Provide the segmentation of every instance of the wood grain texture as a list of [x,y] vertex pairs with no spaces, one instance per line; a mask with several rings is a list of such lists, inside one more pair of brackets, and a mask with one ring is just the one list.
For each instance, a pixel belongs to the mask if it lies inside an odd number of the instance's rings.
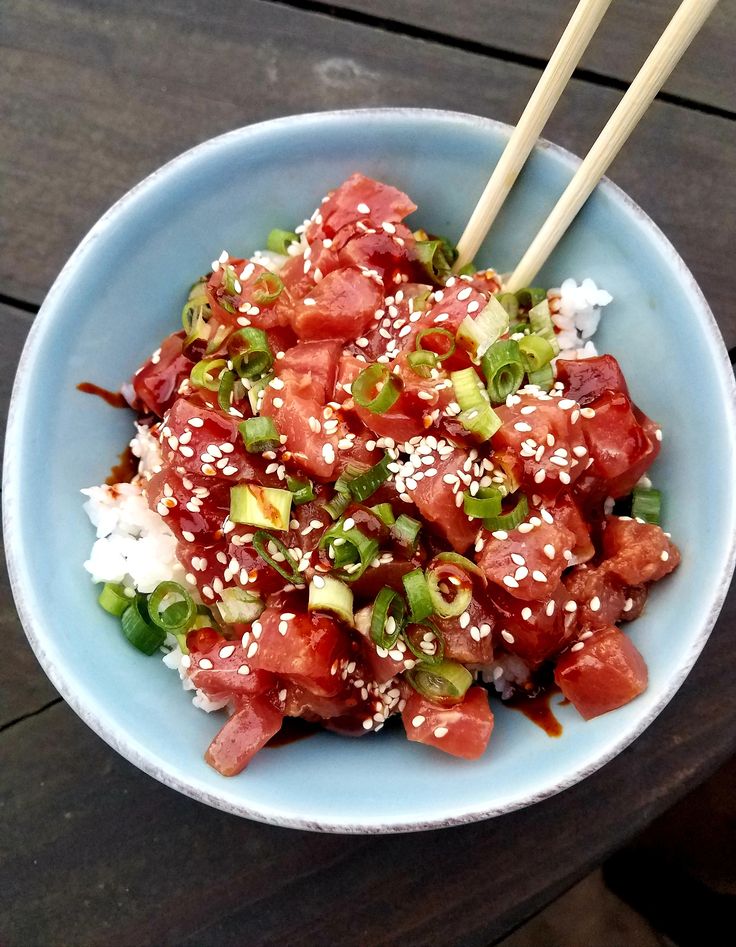
[[4,947],[72,943],[80,947],[177,944],[200,947],[338,944],[342,947],[403,947],[410,945],[485,945],[503,935],[586,872],[716,767],[736,746],[736,692],[730,685],[736,672],[731,630],[736,619],[736,595],[732,597],[704,653],[673,703],[637,742],[601,771],[561,795],[523,811],[491,821],[443,831],[381,838],[322,836],[258,825],[206,808],[154,782],[112,752],[62,704],[14,726],[0,737],[0,806],[3,840],[0,850],[0,940]]
[[[27,642],[14,606],[5,565],[4,548],[0,548],[0,640],[3,644],[3,654],[12,656],[12,660],[0,660],[0,728],[22,715],[33,712],[56,696],[56,692],[38,664]],[[0,442],[4,442],[4,433],[12,383],[24,341],[34,316],[16,309],[0,304],[0,416]]]
[[[415,0],[332,0],[330,4],[346,11],[358,11],[399,23],[408,24],[436,31],[456,39],[474,41],[512,54],[548,59],[578,0],[461,0],[453,5]],[[665,92],[736,113],[736,0],[721,0],[702,33],[665,86]],[[615,0],[580,66],[601,75],[628,82],[632,79],[676,9],[677,0]]]
[[[318,109],[384,105],[432,106],[473,111],[513,123],[537,82],[539,71],[346,23],[257,0],[225,0],[212,8],[201,0],[161,0],[154,5],[134,0],[106,4],[103,17],[92,0],[6,0],[0,42],[0,121],[0,170],[6,181],[0,192],[0,216],[8,225],[0,229],[0,288],[15,297],[40,302],[67,256],[99,215],[132,185],[169,158],[204,139],[237,126],[279,115]],[[722,209],[736,205],[736,123],[657,102],[612,168],[611,177],[649,212],[682,253],[712,305],[729,345],[736,343],[736,269],[722,266],[736,238],[736,221]],[[584,154],[618,101],[619,93],[574,81],[548,126],[548,138]],[[476,93],[468,97],[469,77]]]

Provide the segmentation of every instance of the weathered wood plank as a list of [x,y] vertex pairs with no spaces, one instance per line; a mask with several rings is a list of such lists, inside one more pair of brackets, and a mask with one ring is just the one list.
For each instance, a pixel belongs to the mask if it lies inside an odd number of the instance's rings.
[[504,934],[579,877],[709,773],[736,747],[736,693],[730,684],[736,672],[732,635],[736,614],[736,594],[732,594],[718,626],[689,679],[664,713],[632,747],[587,781],[544,803],[493,821],[440,832],[378,838],[318,836],[249,823],[199,805],[146,778],[109,749],[62,705],[14,726],[0,736],[0,805],[3,816],[3,844],[0,848],[0,936],[8,946],[65,942],[80,946],[185,944],[200,947],[337,944],[342,945],[484,945]]
[[[14,607],[5,564],[4,550],[0,547],[0,638],[6,658],[0,662],[0,727],[25,714],[33,712],[56,696],[56,692],[41,669],[28,645]],[[33,317],[28,313],[0,304],[0,325],[2,329],[2,344],[0,348],[0,441],[4,441],[4,434],[11,388],[17,363]]]
[[[478,43],[521,56],[548,59],[579,0],[464,0],[451,6],[421,0],[331,0],[334,6],[437,32],[456,39]],[[736,1],[722,0],[664,87],[665,92],[736,113]],[[581,68],[618,80],[631,81],[677,7],[673,0],[615,0],[581,62]]]
[[[10,0],[5,6],[1,41],[0,105],[3,133],[0,149],[6,185],[0,192],[0,216],[8,222],[0,236],[0,286],[17,297],[39,302],[68,254],[100,213],[129,187],[165,160],[196,142],[243,123],[310,109],[397,104],[455,108],[514,122],[539,76],[536,70],[258,0],[207,5],[203,0],[109,3],[103,17],[93,0]],[[736,223],[722,209],[736,205],[736,137],[733,122],[660,102],[654,106],[613,168],[612,176],[652,215],[681,251],[712,304],[730,346],[736,343],[736,270],[722,266],[734,242]],[[618,93],[579,81],[573,82],[548,128],[549,137],[583,153],[619,98]]]

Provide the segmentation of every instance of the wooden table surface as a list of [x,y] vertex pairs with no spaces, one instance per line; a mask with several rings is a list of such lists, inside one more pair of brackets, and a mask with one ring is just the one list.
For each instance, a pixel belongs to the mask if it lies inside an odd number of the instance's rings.
[[[439,832],[380,838],[323,836],[267,827],[210,810],[160,785],[125,762],[84,726],[55,693],[26,644],[4,574],[0,578],[0,630],[5,647],[0,667],[0,945],[19,945],[311,945],[486,944],[502,936],[586,873],[721,763],[736,748],[736,647],[736,595],[731,595],[703,655],[671,705],[635,744],[587,781],[539,805],[489,822]],[[272,116],[319,109],[383,105],[431,106],[469,111],[514,123],[573,7],[573,0],[406,0],[337,0],[332,4],[283,0],[108,0],[3,0],[0,12],[0,418],[5,419],[13,370],[35,312],[64,261],[97,217],[133,184],[173,155],[215,134]],[[736,236],[736,0],[723,0],[614,166],[610,175],[639,202],[674,242],[708,297],[729,347],[736,347],[736,268],[731,264]],[[616,0],[545,134],[578,153],[586,150],[676,5],[674,0]]]

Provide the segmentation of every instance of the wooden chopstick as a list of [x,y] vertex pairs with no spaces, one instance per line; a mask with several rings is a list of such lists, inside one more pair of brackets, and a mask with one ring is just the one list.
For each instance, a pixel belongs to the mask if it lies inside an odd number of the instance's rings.
[[458,243],[458,258],[455,265],[455,272],[472,260],[491,226],[573,72],[612,0],[580,0],[508,142]]
[[513,292],[532,282],[597,184],[716,5],[719,0],[684,0],[680,6],[559,200],[510,277],[504,281],[504,289]]

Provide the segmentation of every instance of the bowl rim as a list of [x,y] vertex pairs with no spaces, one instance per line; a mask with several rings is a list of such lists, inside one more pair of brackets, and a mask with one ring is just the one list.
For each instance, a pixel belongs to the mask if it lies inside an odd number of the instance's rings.
[[[157,168],[118,199],[87,232],[54,280],[32,325],[17,367],[8,414],[3,475],[2,511],[6,558],[12,594],[26,635],[44,671],[69,706],[98,736],[135,766],[167,786],[222,811],[280,827],[345,834],[385,834],[440,828],[488,819],[520,809],[550,797],[583,780],[619,754],[649,726],[677,692],[703,648],[721,611],[736,563],[736,523],[733,527],[722,576],[710,609],[697,622],[687,655],[650,711],[609,748],[538,792],[527,792],[504,803],[420,821],[401,822],[330,818],[312,819],[244,805],[228,795],[218,796],[185,778],[138,743],[137,739],[108,714],[97,714],[76,695],[73,674],[53,660],[44,647],[46,633],[40,620],[32,613],[23,585],[21,558],[22,531],[16,509],[22,470],[12,446],[20,441],[22,409],[32,396],[26,368],[35,358],[51,316],[52,305],[72,278],[78,261],[133,199],[158,185],[158,179],[204,155],[228,140],[243,139],[263,131],[316,122],[340,123],[361,115],[367,120],[398,122],[427,118],[509,134],[513,127],[496,119],[450,110],[404,107],[379,107],[320,111],[284,116],[236,128],[193,146]],[[597,186],[632,214],[651,235],[659,250],[687,283],[697,302],[699,327],[707,333],[721,390],[729,396],[725,408],[731,419],[728,435],[732,454],[736,454],[736,381],[719,327],[698,284],[668,238],[636,202],[606,176]],[[582,160],[561,146],[540,137],[534,151],[551,151],[574,171]]]

